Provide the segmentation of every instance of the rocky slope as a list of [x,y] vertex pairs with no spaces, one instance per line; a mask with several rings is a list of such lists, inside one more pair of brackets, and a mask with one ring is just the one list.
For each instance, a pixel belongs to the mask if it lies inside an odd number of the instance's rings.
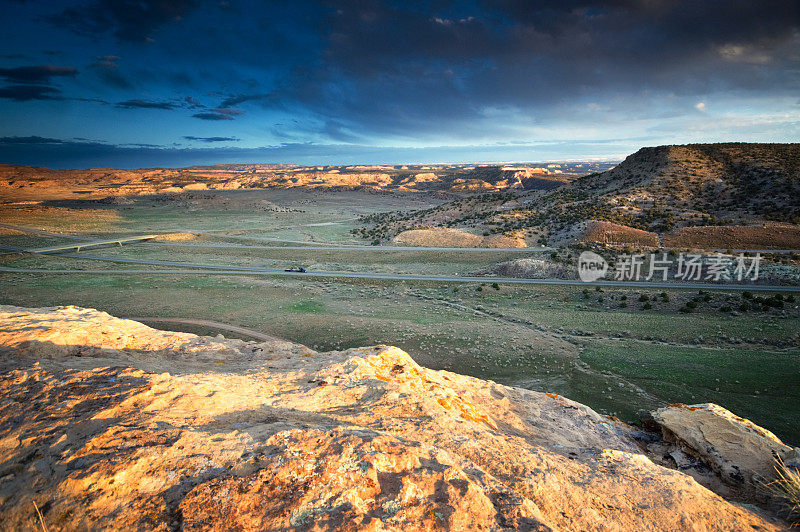
[[401,530],[445,529],[602,530],[778,530],[784,525],[755,509],[728,502],[683,473],[654,464],[634,430],[561,396],[513,388],[456,374],[422,368],[398,348],[379,346],[323,353],[283,341],[259,343],[159,331],[94,310],[71,307],[28,309],[0,306],[0,468],[0,521],[4,530],[37,528],[34,501],[49,529],[340,529]]
[[[651,241],[658,233],[678,247],[742,248],[800,249],[800,144],[767,144],[729,143],[725,144],[701,144],[642,148],[611,170],[586,175],[553,190],[487,194],[470,200],[461,199],[428,210],[371,220],[370,237],[388,238],[400,230],[434,224],[458,228],[473,228],[481,232],[510,234],[523,231],[531,245],[539,243],[562,244],[588,240],[615,243],[629,243],[632,235],[623,234],[628,229],[652,232]],[[613,231],[592,231],[599,221],[624,226]]]
[[644,148],[631,155],[615,168],[606,172],[586,176],[578,180],[569,188],[602,197],[608,205],[615,206],[643,229],[675,228],[700,221],[726,222],[746,222],[756,219],[800,223],[800,144],[719,143]]

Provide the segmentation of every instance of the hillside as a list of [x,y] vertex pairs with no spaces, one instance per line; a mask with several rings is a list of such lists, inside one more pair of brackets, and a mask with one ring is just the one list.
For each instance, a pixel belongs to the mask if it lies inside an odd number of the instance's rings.
[[[38,528],[35,501],[49,530],[100,529],[194,530],[199,529],[323,529],[418,530],[479,528],[489,530],[779,530],[786,525],[765,512],[775,503],[756,488],[756,481],[769,473],[774,454],[793,464],[797,453],[765,430],[714,405],[670,406],[653,413],[661,428],[647,434],[560,396],[505,386],[444,371],[425,370],[398,348],[379,346],[324,353],[279,340],[262,343],[160,331],[90,309],[71,307],[36,309],[0,306],[0,362],[5,370],[0,379],[0,510],[5,528]],[[717,495],[751,503],[748,507],[732,503]]]
[[[467,200],[457,200],[430,210],[363,220],[373,225],[367,231],[372,238],[390,238],[398,232],[421,226],[444,226],[471,229],[486,233],[522,232],[531,244],[553,244],[589,240],[623,243],[636,238],[627,236],[627,228],[653,233],[649,240],[667,234],[676,245],[707,245],[711,247],[737,247],[800,248],[800,144],[759,144],[731,143],[642,148],[611,170],[584,176],[551,191],[530,191],[487,194]],[[605,222],[618,225],[610,231],[598,232],[596,224],[589,222]],[[685,231],[695,227],[704,227],[702,231]],[[625,236],[615,242],[616,233]],[[760,232],[752,226],[763,226]]]
[[614,169],[598,174],[587,175],[565,189],[578,191],[603,199],[598,204],[619,210],[618,217],[641,229],[664,231],[689,225],[727,225],[761,220],[800,223],[800,144],[759,144],[731,143],[727,144],[703,144],[644,148],[629,157]]

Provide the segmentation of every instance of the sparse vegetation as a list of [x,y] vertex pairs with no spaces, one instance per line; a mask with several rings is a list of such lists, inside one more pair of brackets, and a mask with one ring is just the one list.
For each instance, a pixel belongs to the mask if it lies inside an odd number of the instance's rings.
[[797,468],[788,466],[778,457],[775,463],[776,480],[765,484],[765,487],[770,494],[783,502],[784,505],[795,525],[800,525],[800,472]]
[[[589,174],[549,191],[523,192],[495,192],[456,200],[438,207],[411,212],[382,214],[361,219],[370,226],[357,230],[361,236],[389,239],[403,230],[427,227],[475,228],[478,234],[511,234],[520,230],[532,244],[579,240],[651,246],[659,245],[656,233],[664,234],[664,243],[672,247],[731,248],[763,247],[784,248],[800,247],[800,180],[796,179],[800,149],[799,144],[699,144],[686,146],[667,146],[641,149],[611,171]],[[779,230],[760,226],[763,222],[783,224]],[[577,228],[590,221],[582,234]]]

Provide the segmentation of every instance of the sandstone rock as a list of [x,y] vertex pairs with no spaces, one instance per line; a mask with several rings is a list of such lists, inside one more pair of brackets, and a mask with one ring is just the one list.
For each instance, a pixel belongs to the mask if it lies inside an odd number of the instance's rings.
[[792,463],[798,459],[798,451],[784,444],[775,435],[750,421],[737,416],[720,406],[712,403],[689,405],[678,404],[668,406],[652,413],[653,418],[664,430],[666,439],[675,439],[691,453],[700,458],[714,469],[726,480],[735,484],[744,483],[754,488],[758,487],[759,482],[773,480],[775,476],[775,459],[780,458],[786,462]]
[[36,529],[35,500],[50,530],[101,529],[272,529],[427,530],[431,529],[614,530],[779,530],[782,524],[749,509],[725,501],[683,473],[653,464],[631,436],[630,428],[561,396],[503,386],[489,381],[423,368],[399,348],[379,346],[323,354],[289,342],[254,343],[159,331],[91,309],[69,308],[27,309],[0,306],[0,362],[8,371],[0,375],[0,510],[4,529]]

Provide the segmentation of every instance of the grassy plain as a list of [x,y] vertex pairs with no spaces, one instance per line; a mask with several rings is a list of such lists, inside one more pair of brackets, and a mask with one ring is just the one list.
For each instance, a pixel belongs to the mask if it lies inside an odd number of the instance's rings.
[[[800,313],[795,302],[774,310],[733,314],[719,309],[740,299],[741,295],[716,293],[689,315],[677,310],[698,293],[669,289],[668,302],[655,290],[610,290],[585,293],[578,287],[462,285],[428,282],[314,279],[241,275],[165,274],[52,274],[0,273],[0,303],[27,306],[77,305],[101,309],[117,316],[170,317],[204,319],[240,326],[326,350],[384,343],[400,346],[422,364],[543,391],[556,392],[632,422],[641,412],[674,402],[716,402],[764,426],[794,445],[800,443]],[[23,211],[15,210],[12,223],[99,237],[104,234],[191,231],[204,233],[195,243],[271,244],[270,238],[314,242],[365,243],[349,235],[357,214],[423,206],[436,201],[426,196],[401,196],[348,192],[265,191],[221,194],[196,205],[143,199],[120,205],[106,205],[102,228],[82,214],[82,208],[98,209],[96,204],[70,206],[76,217],[66,224],[63,211],[52,221],[38,212],[26,219]],[[275,267],[297,264],[320,270],[369,271],[404,273],[465,274],[510,258],[506,252],[358,251],[271,250],[152,245],[92,250],[92,255],[227,265]],[[152,267],[51,256],[6,255],[2,265],[16,268],[159,269]],[[0,236],[0,246],[49,244],[54,240],[9,233]],[[162,327],[212,335],[220,332],[203,327],[169,324]],[[284,210],[253,210],[265,201]],[[653,308],[644,310],[643,293]],[[0,209],[0,223],[7,220],[5,209]]]

